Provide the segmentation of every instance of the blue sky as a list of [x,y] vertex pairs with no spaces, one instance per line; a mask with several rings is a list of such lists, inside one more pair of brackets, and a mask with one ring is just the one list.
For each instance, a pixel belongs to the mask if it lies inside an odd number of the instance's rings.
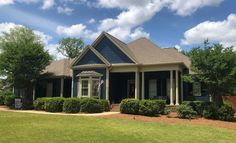
[[47,50],[58,58],[63,57],[57,53],[56,48],[58,41],[63,37],[81,37],[88,45],[98,36],[101,31],[105,31],[115,36],[124,42],[128,42],[136,39],[140,37],[146,37],[161,47],[175,47],[187,50],[202,43],[204,39],[208,39],[212,42],[219,42],[226,46],[236,46],[236,0],[193,0],[189,1],[183,0],[0,0],[0,33],[9,31],[10,28],[21,25],[29,27],[34,30],[36,34],[42,36]]

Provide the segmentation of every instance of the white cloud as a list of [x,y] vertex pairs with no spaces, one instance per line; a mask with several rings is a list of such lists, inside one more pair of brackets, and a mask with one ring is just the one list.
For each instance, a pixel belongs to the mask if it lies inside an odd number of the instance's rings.
[[181,49],[180,45],[176,45],[174,46],[179,52],[182,51],[182,47]]
[[65,26],[57,26],[57,32],[59,35],[73,37],[77,37],[93,40],[97,37],[99,33],[98,32],[94,32],[90,30],[88,30],[86,25],[82,24],[75,24],[77,25]]
[[51,39],[52,41],[52,37],[49,35],[45,34],[45,33],[40,31],[34,30],[33,32],[40,37],[41,37],[42,40],[45,45],[48,45],[50,41]]
[[18,24],[13,23],[9,22],[11,23],[4,22],[6,23],[0,23],[0,35],[1,37],[2,33],[7,32],[9,32],[11,28],[13,28],[17,26],[23,26]]
[[0,6],[3,5],[5,5],[14,4],[14,0],[0,0]]
[[62,14],[71,15],[74,10],[74,9],[67,7],[63,7],[59,6],[58,8],[57,6],[57,10],[59,14]]
[[181,16],[187,16],[192,14],[199,9],[203,7],[210,6],[217,6],[222,2],[224,1],[222,0],[164,0],[168,3],[167,7],[171,10],[175,12],[177,12],[175,13]]
[[184,38],[183,38],[181,43],[187,45],[204,43],[202,42],[207,39],[211,42],[219,42],[224,45],[227,46],[235,46],[236,48],[236,14],[230,14],[227,18],[226,20],[220,21],[207,21],[203,22],[188,30],[184,33]]
[[92,18],[87,22],[91,24],[96,22],[97,21],[93,18]]
[[49,9],[54,6],[55,2],[54,0],[43,0],[43,6],[42,4],[41,9],[45,10],[48,9]]

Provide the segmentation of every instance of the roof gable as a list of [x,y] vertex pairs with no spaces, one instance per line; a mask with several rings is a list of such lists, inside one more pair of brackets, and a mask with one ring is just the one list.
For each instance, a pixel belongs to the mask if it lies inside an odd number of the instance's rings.
[[89,46],[87,47],[86,47],[76,60],[72,63],[72,66],[80,65],[84,65],[99,64],[109,65],[109,62],[97,51],[93,48],[94,47]]
[[93,42],[92,46],[101,54],[111,63],[113,64],[120,63],[137,63],[137,62],[134,56],[125,43],[116,38],[109,34],[105,32],[102,32],[97,39]]

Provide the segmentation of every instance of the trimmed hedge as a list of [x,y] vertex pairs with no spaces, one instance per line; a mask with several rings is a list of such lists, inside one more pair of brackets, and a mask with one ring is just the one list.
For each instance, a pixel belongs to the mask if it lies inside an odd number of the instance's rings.
[[33,103],[34,109],[37,110],[45,110],[45,104],[47,100],[52,99],[49,97],[43,97],[41,98],[37,98]]
[[80,112],[80,99],[78,98],[69,98],[65,99],[65,100],[63,104],[63,112],[70,113],[76,113]]
[[125,99],[121,101],[120,108],[121,113],[130,114],[136,114],[148,116],[156,116],[158,114],[165,114],[165,101],[163,100],[143,100],[129,99]]
[[100,99],[100,101],[103,106],[103,111],[107,112],[110,111],[110,104],[109,100],[106,100]]
[[46,99],[45,106],[45,111],[50,112],[62,112],[63,106],[64,101],[65,99],[61,97],[55,97],[51,98],[50,97],[47,101]]
[[89,113],[99,113],[103,112],[104,107],[100,100],[92,98],[81,98],[81,103],[80,101],[81,105],[80,108],[80,112]]
[[183,104],[179,106],[177,110],[178,116],[180,118],[188,119],[192,119],[196,117],[197,113],[192,107],[188,105]]
[[120,111],[121,113],[130,114],[139,114],[139,100],[133,99],[123,99],[120,104]]
[[204,109],[203,113],[203,117],[209,119],[219,119],[218,114],[218,110],[217,106],[216,106],[212,104],[213,105],[209,105],[206,109]]

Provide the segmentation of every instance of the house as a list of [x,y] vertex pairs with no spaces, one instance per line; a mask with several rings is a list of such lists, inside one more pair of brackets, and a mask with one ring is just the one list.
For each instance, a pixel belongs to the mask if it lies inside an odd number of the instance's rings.
[[199,83],[188,84],[183,81],[181,77],[185,74],[189,74],[190,70],[190,62],[189,58],[179,52],[174,48],[161,48],[145,38],[141,38],[126,44],[113,36],[103,31],[98,38],[89,46],[86,47],[83,51],[76,59],[70,60],[65,59],[52,62],[44,71],[36,87],[33,91],[34,98],[45,96],[78,97],[91,97],[110,100],[111,103],[118,103],[125,98],[148,99],[165,99],[169,105],[178,105],[184,100],[202,100],[207,101],[209,98],[203,85]]

